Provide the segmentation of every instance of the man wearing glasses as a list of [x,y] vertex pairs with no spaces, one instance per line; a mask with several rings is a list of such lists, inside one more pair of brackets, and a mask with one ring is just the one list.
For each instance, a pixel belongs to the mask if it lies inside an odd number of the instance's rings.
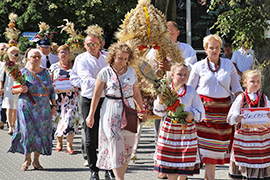
[[42,38],[39,42],[38,40],[38,49],[41,50],[42,54],[41,63],[41,67],[46,68],[48,70],[52,64],[57,63],[59,61],[59,57],[58,56],[51,53],[51,45],[50,40],[46,37]]
[[[94,32],[90,32],[85,39],[84,46],[87,51],[81,54],[76,57],[74,66],[72,70],[71,77],[71,83],[75,86],[81,88],[82,106],[82,114],[84,121],[87,118],[89,111],[94,91],[96,79],[99,72],[103,67],[107,66],[106,57],[100,50],[102,41],[102,37]],[[85,122],[84,123],[85,143],[85,148],[87,156],[88,163],[91,173],[90,180],[99,180],[99,174],[98,176],[99,169],[96,165],[97,159],[98,137],[99,122],[100,114],[100,110],[102,103],[104,99],[104,93],[100,99],[95,116],[95,125],[91,128],[88,127]],[[106,176],[109,173],[110,177],[105,179],[113,179],[112,172],[106,172]]]

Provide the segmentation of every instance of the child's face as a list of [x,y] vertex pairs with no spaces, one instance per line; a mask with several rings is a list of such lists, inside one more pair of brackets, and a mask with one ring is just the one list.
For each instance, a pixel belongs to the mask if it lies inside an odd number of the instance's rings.
[[258,74],[248,74],[246,80],[244,80],[244,84],[245,84],[249,92],[253,93],[259,90],[261,83],[260,75]]
[[186,83],[188,78],[188,71],[187,67],[179,66],[181,67],[177,67],[173,73],[172,71],[172,78],[175,85],[182,85]]

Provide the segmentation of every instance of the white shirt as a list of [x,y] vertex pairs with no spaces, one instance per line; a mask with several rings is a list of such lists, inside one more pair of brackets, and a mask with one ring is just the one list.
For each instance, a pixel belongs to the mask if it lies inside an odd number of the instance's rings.
[[197,61],[196,51],[188,44],[179,42],[177,42],[177,44],[179,48],[182,52],[182,56],[185,60],[185,64],[190,67],[192,67]]
[[[194,116],[194,120],[197,122],[198,122],[202,121],[205,115],[205,111],[201,100],[199,96],[193,87],[189,86],[187,86],[187,90],[185,95],[183,97],[179,97],[180,102],[184,104],[185,105],[184,110],[188,112],[192,112]],[[165,111],[167,107],[163,104],[160,104],[160,100],[158,97],[154,102],[154,108],[153,110],[154,114],[155,114],[161,117],[165,117],[166,119],[167,112]],[[184,90],[183,86],[182,88],[179,89],[178,93],[181,94]]]
[[[92,99],[95,87],[96,79],[99,72],[102,68],[107,66],[106,57],[106,56],[100,53],[99,52],[99,57],[98,59],[87,52],[85,52],[78,56],[81,56],[79,62],[78,60],[77,69],[77,73],[80,79],[81,91],[81,96],[91,99]],[[102,97],[104,97],[104,91],[102,94]]]
[[[220,67],[218,71],[213,73],[209,68],[207,63],[207,59],[202,60],[196,63],[192,68],[187,85],[189,85],[196,89],[196,90],[198,94],[210,97],[217,98],[224,98],[229,96],[230,94],[230,87],[234,93],[241,91],[242,91],[242,89],[239,82],[237,77],[237,73],[236,69],[230,60],[224,58],[220,58]],[[215,70],[214,62],[209,61],[211,69]],[[224,87],[223,87],[218,83],[220,82]]]
[[242,73],[249,69],[253,69],[252,68],[254,57],[254,51],[250,49],[249,48],[246,52],[242,47],[240,49],[236,50],[233,54],[231,61],[234,63],[236,63],[236,66]]
[[[49,53],[48,58],[49,56],[50,65],[54,64],[55,63],[59,62],[59,57],[58,56],[51,53]],[[46,65],[47,62],[46,55],[42,54],[41,61],[41,66],[40,64],[41,67],[46,69],[47,66]]]
[[0,81],[4,81],[4,77],[5,67],[5,62],[1,62],[0,60]]
[[[236,118],[241,114],[242,104],[243,97],[242,95],[238,95],[232,105],[229,111],[227,118],[227,122],[231,125],[238,124],[238,122],[236,122]],[[252,100],[256,100],[257,96],[257,92],[255,93],[248,93],[249,98]],[[266,106],[264,107],[270,107],[270,102],[267,97],[266,95],[266,100],[265,104]]]
[[79,54],[75,59],[72,69],[70,73],[70,81],[72,85],[78,88],[81,88],[80,80],[81,82],[79,75],[78,77],[77,69],[78,63],[81,59],[81,56],[82,58],[84,53],[81,54]]

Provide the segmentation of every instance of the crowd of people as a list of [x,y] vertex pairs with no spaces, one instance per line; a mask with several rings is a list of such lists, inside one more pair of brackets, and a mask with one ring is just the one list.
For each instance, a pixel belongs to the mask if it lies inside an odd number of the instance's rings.
[[[84,41],[84,52],[71,59],[72,47],[66,44],[59,46],[56,54],[52,54],[50,38],[44,37],[39,40],[36,48],[32,48],[25,53],[24,63],[19,63],[19,48],[1,43],[0,48],[4,52],[0,70],[0,78],[1,108],[6,110],[6,118],[2,112],[0,128],[4,126],[4,117],[8,124],[8,134],[12,135],[11,147],[8,152],[24,154],[25,158],[21,168],[24,172],[32,165],[35,170],[44,170],[39,160],[40,155],[52,155],[52,138],[56,138],[57,142],[55,151],[63,151],[63,137],[66,136],[66,151],[69,155],[75,153],[72,146],[74,137],[79,130],[79,125],[82,124],[82,151],[91,172],[90,180],[99,180],[99,169],[105,169],[105,179],[110,180],[114,179],[123,180],[129,162],[136,151],[141,129],[136,134],[127,130],[121,129],[123,102],[128,106],[137,110],[140,118],[144,123],[147,119],[140,90],[137,86],[138,80],[134,65],[135,57],[132,50],[127,44],[118,42],[111,45],[107,52],[103,50],[104,39],[101,32],[89,29]],[[174,180],[185,180],[189,176],[200,173],[200,168],[205,165],[205,180],[215,180],[215,165],[230,163],[230,169],[229,174],[232,179],[265,179],[270,178],[270,162],[268,158],[270,133],[268,126],[243,128],[241,122],[244,118],[241,109],[265,107],[270,107],[270,103],[265,94],[260,92],[261,75],[258,70],[252,70],[254,51],[248,48],[249,41],[244,41],[242,48],[232,53],[232,47],[228,44],[223,45],[222,39],[216,34],[206,36],[203,41],[203,46],[207,56],[205,59],[198,61],[195,50],[189,45],[176,40],[179,34],[178,25],[170,20],[167,25],[171,38],[181,51],[184,59],[183,63],[172,64],[168,56],[162,62],[157,62],[154,48],[149,50],[146,59],[155,72],[159,68],[167,72],[166,77],[170,78],[169,87],[176,93],[180,103],[176,108],[183,104],[184,110],[187,114],[184,118],[185,124],[175,120],[168,111],[169,106],[164,104],[160,95],[155,98],[153,112],[161,118],[155,120],[155,151],[153,168],[158,174],[158,178]],[[20,67],[20,75],[25,81],[18,86],[13,72],[8,71],[7,59],[13,62],[13,66]],[[236,97],[234,103],[230,98],[231,91]],[[221,56],[222,45],[225,53]],[[266,114],[270,119],[269,108]]]

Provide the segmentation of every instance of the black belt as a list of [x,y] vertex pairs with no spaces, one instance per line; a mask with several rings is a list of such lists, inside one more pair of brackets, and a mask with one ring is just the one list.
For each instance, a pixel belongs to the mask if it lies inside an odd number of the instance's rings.
[[[106,98],[111,99],[123,99],[121,97],[117,97],[105,95]],[[131,98],[134,96],[130,96],[128,97],[124,97],[124,99]]]

